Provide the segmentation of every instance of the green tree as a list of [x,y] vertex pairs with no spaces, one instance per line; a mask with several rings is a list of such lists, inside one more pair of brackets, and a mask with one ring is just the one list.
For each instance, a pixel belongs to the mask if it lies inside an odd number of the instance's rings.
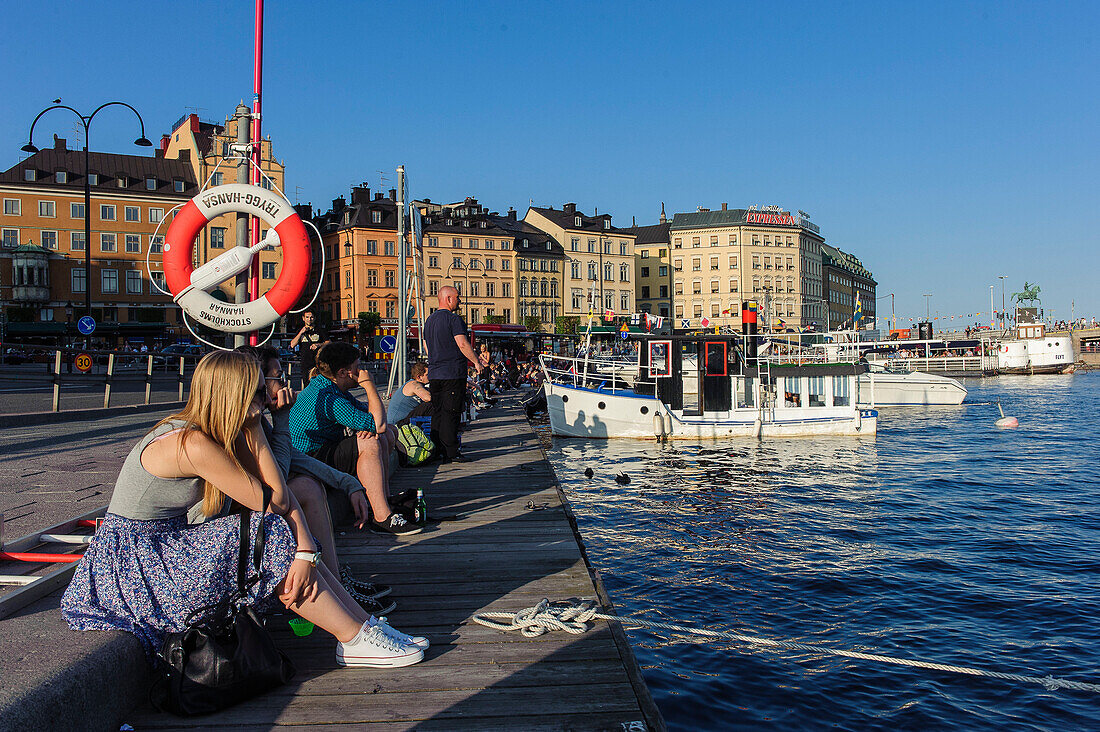
[[358,327],[358,338],[360,348],[365,348],[368,353],[373,353],[373,346],[367,348],[368,342],[367,338],[371,338],[375,335],[375,330],[381,321],[381,315],[377,312],[372,311],[370,312],[360,312],[358,315],[359,326]]
[[506,324],[507,321],[503,315],[485,315],[484,318],[484,323],[494,325],[501,325]]
[[579,316],[566,316],[558,316],[555,320],[556,333],[561,334],[574,334],[578,331],[580,320]]
[[537,316],[525,316],[523,320],[523,324],[526,330],[532,332],[541,332],[542,320]]

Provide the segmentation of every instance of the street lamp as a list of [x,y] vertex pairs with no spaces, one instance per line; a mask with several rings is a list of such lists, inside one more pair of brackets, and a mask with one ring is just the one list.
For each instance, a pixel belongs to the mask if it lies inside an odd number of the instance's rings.
[[1002,330],[1005,326],[1005,309],[1006,305],[1005,300],[1005,288],[1004,281],[1007,276],[997,276],[1001,280],[1002,288],[1002,309],[1001,314],[1002,326]]
[[33,154],[40,151],[33,143],[33,134],[35,126],[42,116],[55,109],[66,109],[77,115],[84,127],[84,177],[85,281],[85,314],[91,317],[91,227],[90,223],[91,213],[90,197],[91,191],[89,173],[89,127],[95,115],[104,108],[115,105],[127,107],[137,116],[141,129],[141,136],[134,141],[135,146],[151,147],[153,143],[146,138],[143,120],[135,108],[127,103],[119,101],[112,101],[100,105],[88,116],[83,115],[75,109],[67,105],[56,104],[41,111],[32,122],[28,136],[28,143],[21,148],[22,151]]
[[930,320],[930,299],[933,295],[931,293],[927,293],[922,296],[926,298],[926,322]]

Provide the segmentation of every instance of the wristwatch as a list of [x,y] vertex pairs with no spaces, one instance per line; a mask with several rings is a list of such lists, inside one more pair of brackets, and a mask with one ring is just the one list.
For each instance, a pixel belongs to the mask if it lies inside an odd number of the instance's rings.
[[301,551],[296,551],[294,557],[295,560],[304,560],[310,563],[315,568],[322,555],[320,548],[315,552]]

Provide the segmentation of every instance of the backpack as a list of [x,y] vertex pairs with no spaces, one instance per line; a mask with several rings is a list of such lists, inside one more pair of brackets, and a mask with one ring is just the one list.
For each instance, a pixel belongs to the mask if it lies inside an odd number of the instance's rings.
[[411,466],[417,466],[429,460],[433,453],[435,448],[434,444],[419,426],[411,424],[405,424],[400,427],[398,432],[397,449],[399,453],[404,459],[404,464]]

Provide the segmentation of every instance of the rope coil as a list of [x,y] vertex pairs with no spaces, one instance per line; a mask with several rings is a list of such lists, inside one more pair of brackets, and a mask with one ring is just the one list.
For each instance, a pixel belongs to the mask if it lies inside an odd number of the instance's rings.
[[[1081,691],[1100,692],[1100,684],[1056,678],[1052,676],[1038,677],[969,667],[893,657],[884,655],[829,648],[822,646],[763,638],[725,631],[716,631],[600,613],[596,602],[591,600],[553,602],[545,598],[536,605],[513,613],[498,611],[478,613],[471,618],[475,623],[501,631],[519,630],[525,638],[533,638],[558,629],[577,636],[590,629],[588,623],[594,620],[618,621],[623,624],[646,628],[667,630],[717,639],[731,640],[750,645],[763,646],[861,660],[1003,680],[1037,684],[1051,691],[1066,689]],[[496,623],[496,619],[509,621]]]

